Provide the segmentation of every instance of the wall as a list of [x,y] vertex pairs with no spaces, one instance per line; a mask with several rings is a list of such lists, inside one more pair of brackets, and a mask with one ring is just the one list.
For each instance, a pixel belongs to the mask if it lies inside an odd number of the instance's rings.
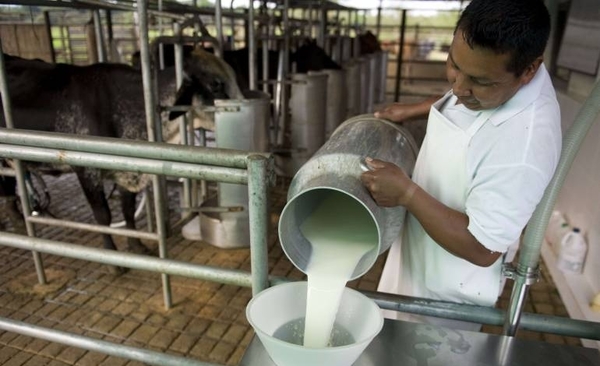
[[5,53],[15,56],[31,59],[38,58],[48,62],[53,62],[52,55],[52,48],[48,31],[45,25],[17,24],[4,24],[0,26],[0,35],[3,47]]
[[[586,137],[572,165],[557,199],[556,207],[566,215],[567,219],[571,225],[580,227],[586,236],[588,244],[588,252],[583,274],[594,294],[600,292],[600,175],[600,121],[600,115]],[[572,125],[577,114],[581,107],[582,103],[565,94],[559,92],[558,97],[561,108],[563,134]]]

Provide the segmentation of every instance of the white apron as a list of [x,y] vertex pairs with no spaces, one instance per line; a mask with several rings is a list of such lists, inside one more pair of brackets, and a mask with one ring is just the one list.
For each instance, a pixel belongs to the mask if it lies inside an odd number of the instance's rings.
[[[448,252],[430,238],[414,216],[407,214],[402,237],[391,246],[377,291],[455,302],[491,306],[496,302],[499,293],[501,260],[487,268],[477,266]],[[495,110],[483,111],[466,131],[458,127],[441,114],[438,110],[452,94],[448,94],[432,106],[429,116],[426,136],[418,156],[412,178],[414,182],[445,205],[461,212],[465,212],[466,195],[470,180],[467,173],[467,152],[471,139],[486,122]],[[478,330],[481,325],[452,320],[406,314],[393,311],[384,311],[384,316],[388,318],[428,323],[457,329]]]

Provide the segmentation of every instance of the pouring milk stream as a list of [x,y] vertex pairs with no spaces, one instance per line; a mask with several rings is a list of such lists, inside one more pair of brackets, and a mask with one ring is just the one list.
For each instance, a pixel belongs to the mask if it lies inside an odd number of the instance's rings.
[[301,225],[300,230],[308,241],[312,244],[312,253],[306,272],[308,276],[308,282],[307,305],[304,338],[304,346],[315,348],[327,347],[328,345],[343,291],[357,264],[364,255],[372,250],[377,250],[378,236],[377,226],[368,210],[363,207],[361,203],[349,196],[333,190],[306,219]]

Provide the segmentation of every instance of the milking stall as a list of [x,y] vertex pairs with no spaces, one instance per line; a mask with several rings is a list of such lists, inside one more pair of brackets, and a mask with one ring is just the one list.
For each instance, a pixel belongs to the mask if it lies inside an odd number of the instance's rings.
[[[313,366],[600,365],[600,206],[596,204],[600,176],[596,138],[600,133],[600,72],[600,14],[595,0],[538,0],[549,12],[550,31],[540,63],[557,94],[540,87],[537,91],[555,97],[561,112],[549,117],[559,121],[555,164],[516,241],[505,253],[478,243],[494,261],[476,265],[495,271],[500,284],[485,282],[486,276],[441,271],[442,262],[430,261],[422,271],[436,283],[478,282],[473,301],[414,291],[411,297],[394,289],[403,278],[388,281],[392,266],[404,276],[418,278],[418,266],[409,267],[398,252],[418,220],[439,250],[461,262],[469,260],[444,246],[446,238],[434,235],[432,219],[423,219],[412,198],[429,194],[418,187],[426,170],[421,160],[433,150],[452,160],[461,153],[445,143],[463,135],[436,130],[430,115],[446,116],[449,103],[431,104],[450,91],[458,96],[457,77],[472,65],[460,56],[459,46],[477,50],[477,38],[455,43],[463,28],[455,26],[471,5],[517,0],[230,0],[7,0],[0,3],[0,91],[2,98],[0,138],[0,366],[70,365]],[[368,179],[391,165],[412,183],[400,200],[387,205]],[[382,115],[390,105],[423,105],[430,99],[425,116],[395,122]],[[482,90],[508,87],[470,75],[468,81]],[[493,211],[501,191],[486,195],[478,205]],[[487,307],[476,299],[484,292],[493,292],[493,303]],[[477,210],[458,204],[456,210],[468,220]],[[502,125],[484,110],[474,120]],[[452,175],[453,169],[442,164],[428,169]],[[460,190],[452,180],[440,192]],[[525,87],[539,84],[538,72]],[[465,99],[463,113],[473,113]]]

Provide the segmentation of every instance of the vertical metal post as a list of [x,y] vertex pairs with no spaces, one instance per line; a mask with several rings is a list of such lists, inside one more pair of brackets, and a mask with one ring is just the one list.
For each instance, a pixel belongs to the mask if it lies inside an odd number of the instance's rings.
[[340,12],[339,7],[336,11],[335,16],[336,29],[335,33],[336,37],[335,40],[335,44],[333,54],[333,58],[337,63],[341,63],[342,61],[342,45],[343,41],[341,28],[340,17]]
[[532,283],[534,283],[537,278],[538,271],[532,268],[524,268],[520,265],[512,277],[514,280],[513,288],[504,320],[504,326],[502,334],[513,337],[517,331],[527,296],[527,290]]
[[[27,233],[29,237],[35,237],[35,227],[27,218],[31,216],[30,203],[29,204],[28,193],[25,184],[25,176],[23,167],[20,160],[15,160],[15,165],[16,175],[21,204],[24,216]],[[12,117],[12,108],[8,88],[8,82],[3,52],[0,52],[0,90],[5,119],[6,127],[11,129],[14,128],[14,123]],[[44,285],[47,283],[42,260],[40,253],[32,250],[32,254],[37,275],[39,284]],[[3,51],[2,42],[0,38],[0,51]]]
[[218,55],[222,55],[224,38],[223,37],[223,30],[222,11],[222,7],[221,0],[215,0],[215,23],[217,35],[219,52]]
[[288,123],[288,104],[289,106],[288,90],[289,86],[285,83],[288,79],[289,75],[289,55],[291,47],[290,41],[289,22],[289,16],[288,12],[290,0],[284,0],[283,18],[284,40],[283,59],[281,85],[281,131],[279,131],[278,142],[281,146],[283,143],[283,139]]
[[[183,45],[180,43],[174,43],[175,68],[176,82],[177,89],[179,89],[183,83]],[[188,131],[188,114],[184,114],[180,119],[180,124],[179,128],[181,139],[181,144],[189,146],[190,142]],[[183,203],[184,207],[192,208],[191,179],[187,178],[184,178],[182,187],[183,191]],[[175,36],[181,36],[181,25],[177,22],[173,22],[173,31]],[[182,218],[187,218],[193,213],[187,210],[182,216]]]
[[319,24],[319,31],[317,40],[317,44],[322,48],[325,48],[325,37],[327,33],[327,4],[325,0],[321,0],[321,8],[319,12],[320,19]]
[[256,51],[257,53],[256,44],[255,30],[254,17],[254,7],[253,0],[250,0],[248,8],[248,24],[249,54],[249,86],[251,90],[257,90],[257,78]]
[[[158,45],[159,56],[158,60],[159,70],[164,70],[165,68],[164,57],[164,46],[161,42]],[[162,17],[158,17],[158,27],[159,37],[163,37],[163,21]],[[158,11],[161,12],[163,11],[163,0],[158,0]]]
[[154,232],[153,218],[151,214],[152,210],[152,207],[149,196],[149,192],[147,188],[146,187],[145,193],[146,197],[145,202],[146,218],[147,230],[149,232]]
[[[138,9],[140,41],[140,58],[141,62],[144,91],[145,109],[147,125],[148,135],[150,141],[155,141],[160,140],[161,131],[154,131],[157,125],[158,117],[156,110],[156,86],[153,79],[154,75],[150,61],[147,10],[147,0],[138,0]],[[161,186],[159,176],[154,175],[152,178],[156,218],[156,222],[159,248],[159,254],[160,258],[167,258],[166,243],[166,220],[164,216],[165,211],[164,198],[164,192]],[[170,309],[172,305],[171,290],[170,282],[168,274],[161,274],[162,279],[164,300],[166,309]]]
[[382,1],[384,0],[380,0],[378,9],[377,10],[377,17],[376,30],[376,34],[377,38],[380,38],[381,34],[381,27],[382,9]]
[[248,158],[248,169],[249,175],[248,182],[249,204],[250,237],[251,255],[252,291],[254,296],[268,287],[268,215],[267,192],[268,185],[267,168],[267,164],[268,160],[262,155],[253,155]]
[[112,17],[112,13],[110,10],[106,10],[105,13],[106,17],[107,39],[108,56],[108,60],[112,62],[119,62],[122,60],[114,60],[113,57],[114,37],[113,28]]
[[50,52],[51,61],[52,63],[56,63],[56,53],[53,44],[53,40],[51,28],[51,23],[49,14],[48,10],[43,12],[47,35],[49,40]]
[[263,74],[262,78],[263,82],[263,92],[268,93],[269,91],[269,87],[268,83],[269,77],[269,46],[267,37],[269,36],[268,27],[264,27],[263,36],[265,37],[262,42],[262,54],[263,59],[262,66]]
[[555,54],[556,36],[556,30],[558,19],[558,0],[545,0],[546,6],[549,12],[551,21],[551,26],[550,30],[549,41],[545,50],[544,59],[545,65],[552,75],[554,73],[556,66]]
[[399,101],[401,81],[401,74],[403,55],[403,51],[405,40],[406,20],[407,10],[403,8],[402,13],[400,28],[400,35],[399,33],[400,38],[399,49],[397,56],[397,63],[396,80],[394,97],[394,101],[397,102]]
[[104,35],[103,35],[101,19],[99,10],[95,10],[91,13],[93,13],[93,17],[95,33],[97,49],[98,57],[98,62],[102,63],[106,61],[106,54],[104,44]]

